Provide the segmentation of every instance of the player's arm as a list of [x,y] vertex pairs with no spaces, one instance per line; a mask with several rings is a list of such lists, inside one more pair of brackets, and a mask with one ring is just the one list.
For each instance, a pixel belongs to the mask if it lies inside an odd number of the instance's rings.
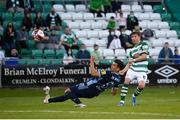
[[130,65],[129,62],[122,71],[121,69],[119,72],[120,75],[124,75],[125,72],[129,69]]
[[96,58],[92,57],[90,59],[90,71],[92,76],[98,77],[99,75],[98,71],[97,70],[96,68],[95,70],[94,61],[95,63],[95,59]]

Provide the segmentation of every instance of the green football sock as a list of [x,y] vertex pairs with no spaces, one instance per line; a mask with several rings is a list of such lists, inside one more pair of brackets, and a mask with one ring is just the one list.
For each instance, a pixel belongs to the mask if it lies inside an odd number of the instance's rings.
[[137,86],[137,88],[134,92],[134,96],[138,96],[140,93],[141,95],[141,93],[143,90],[143,88],[138,88]]
[[124,84],[122,87],[120,96],[121,102],[125,103],[123,102],[125,102],[125,98],[128,92],[128,87],[129,85],[128,84]]

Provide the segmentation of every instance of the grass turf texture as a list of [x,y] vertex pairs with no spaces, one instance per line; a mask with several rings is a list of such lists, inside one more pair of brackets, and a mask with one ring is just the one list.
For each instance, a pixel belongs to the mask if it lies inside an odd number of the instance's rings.
[[[180,87],[148,87],[144,90],[143,94],[138,97],[137,100],[138,104],[134,108],[131,104],[131,95],[135,88],[130,87],[126,100],[126,105],[123,107],[118,107],[117,104],[119,101],[119,93],[115,96],[110,95],[110,90],[103,93],[99,96],[95,98],[91,99],[81,99],[83,103],[87,105],[87,107],[82,109],[83,108],[74,108],[73,103],[69,100],[65,102],[61,103],[43,104],[42,101],[44,97],[44,92],[43,94],[42,88],[15,88],[17,89],[1,88],[0,91],[0,119],[6,119],[4,118],[14,119],[18,119],[22,118],[27,119],[44,119],[42,118],[51,119],[61,118],[68,119],[81,119],[79,118],[87,119],[85,118],[92,119],[94,118],[99,119],[117,119],[115,118],[122,119],[136,119],[140,118],[147,119],[155,119],[153,118],[162,119],[180,119]],[[51,88],[51,96],[63,95],[63,88]]]

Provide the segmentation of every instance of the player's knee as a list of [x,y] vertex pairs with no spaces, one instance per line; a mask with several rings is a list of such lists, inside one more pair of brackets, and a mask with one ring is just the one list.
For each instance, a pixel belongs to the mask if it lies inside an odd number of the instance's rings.
[[145,86],[145,82],[144,81],[140,81],[138,85],[138,87],[143,89]]
[[126,78],[124,82],[124,84],[129,84],[131,80],[128,78]]

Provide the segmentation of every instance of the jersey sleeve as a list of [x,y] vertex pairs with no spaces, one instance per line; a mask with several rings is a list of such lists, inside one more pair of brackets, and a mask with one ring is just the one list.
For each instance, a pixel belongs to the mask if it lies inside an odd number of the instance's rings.
[[148,52],[149,47],[148,43],[144,42],[142,45],[141,50],[142,48],[142,50],[141,54],[146,53],[144,54],[148,54]]

